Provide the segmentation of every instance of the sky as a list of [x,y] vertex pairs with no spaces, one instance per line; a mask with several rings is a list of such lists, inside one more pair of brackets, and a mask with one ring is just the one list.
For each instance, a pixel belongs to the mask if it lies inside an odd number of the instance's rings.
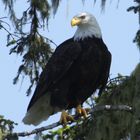
[[[76,0],[69,0],[67,1],[62,1],[55,17],[50,18],[49,23],[49,29],[41,32],[46,36],[52,40],[58,45],[67,39],[73,36],[77,28],[71,28],[70,21],[74,15],[80,12],[85,11],[93,14],[96,18],[100,25],[104,41],[108,47],[108,48],[112,54],[112,58],[111,71],[110,70],[111,77],[117,76],[118,73],[121,73],[123,75],[129,75],[133,70],[139,61],[140,59],[139,55],[139,51],[136,45],[133,41],[135,34],[139,27],[138,24],[138,16],[131,12],[127,12],[126,9],[134,4],[132,0],[127,2],[127,5],[124,0],[120,0],[120,2],[117,9],[117,0],[108,0],[104,13],[100,11],[100,4],[98,3],[95,4],[91,1],[86,2],[84,6],[80,0],[74,1]],[[34,129],[36,127],[31,126],[27,126],[22,123],[22,119],[26,113],[26,109],[30,100],[31,96],[27,97],[25,93],[29,83],[26,77],[21,86],[20,81],[17,85],[13,85],[12,81],[16,74],[21,59],[20,56],[13,55],[9,55],[9,48],[5,47],[6,45],[6,31],[0,30],[1,37],[0,42],[0,62],[1,66],[0,73],[0,83],[1,87],[0,96],[0,114],[5,116],[5,118],[13,120],[19,125],[14,128],[16,132]],[[26,9],[28,5],[20,2],[22,1],[17,1],[15,8],[19,17],[21,14],[21,10]],[[59,120],[60,115],[56,115],[49,118],[46,122],[42,123],[39,127],[48,125]],[[0,17],[5,16],[4,6],[0,3]],[[20,140],[32,139],[33,136],[29,136],[31,137],[20,138]]]

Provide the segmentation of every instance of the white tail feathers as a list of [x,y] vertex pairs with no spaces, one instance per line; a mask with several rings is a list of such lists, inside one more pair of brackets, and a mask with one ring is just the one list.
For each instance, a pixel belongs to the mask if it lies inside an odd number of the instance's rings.
[[36,102],[28,111],[23,119],[23,122],[26,124],[31,125],[31,124],[36,126],[40,124],[43,121],[47,120],[51,114],[52,115],[54,113],[58,112],[58,110],[57,110],[53,107],[50,105],[50,98],[49,94],[47,94],[45,95],[36,101]]
[[43,111],[44,110],[40,110],[39,108],[36,110],[32,109],[28,112],[27,112],[25,117],[23,119],[24,124],[31,125],[31,124],[36,126],[40,124],[42,121],[47,120],[50,114],[47,110],[47,109]]

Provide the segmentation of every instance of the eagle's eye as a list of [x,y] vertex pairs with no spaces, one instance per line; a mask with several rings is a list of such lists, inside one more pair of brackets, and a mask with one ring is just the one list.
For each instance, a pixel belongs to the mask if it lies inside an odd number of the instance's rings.
[[84,18],[87,16],[83,15],[79,17],[82,19],[86,19]]

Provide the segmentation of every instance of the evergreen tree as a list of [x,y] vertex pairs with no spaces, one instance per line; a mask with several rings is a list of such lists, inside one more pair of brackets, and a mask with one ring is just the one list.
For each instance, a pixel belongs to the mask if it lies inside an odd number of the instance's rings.
[[[91,98],[87,100],[86,104],[90,107],[89,115],[87,119],[79,119],[74,123],[64,128],[60,128],[54,131],[53,128],[61,124],[55,123],[49,126],[42,128],[40,128],[28,133],[13,133],[13,128],[17,125],[13,121],[7,120],[2,116],[0,116],[0,140],[6,139],[9,140],[13,139],[17,140],[21,136],[25,136],[37,133],[36,139],[41,137],[45,140],[61,139],[70,140],[89,140],[93,139],[98,140],[128,140],[126,139],[139,140],[140,138],[140,101],[139,103],[140,95],[140,65],[139,63],[130,76],[126,76],[118,75],[118,77],[111,79],[108,83],[105,90],[102,95],[95,98]],[[53,52],[52,45],[56,46],[54,42],[45,36],[42,35],[39,29],[42,28],[47,28],[49,18],[53,16],[49,10],[53,10],[53,15],[57,14],[57,10],[61,1],[59,0],[28,0],[28,7],[23,13],[21,18],[17,18],[14,8],[15,0],[2,0],[4,8],[9,11],[9,19],[14,27],[14,33],[12,33],[5,28],[5,23],[4,18],[0,18],[0,29],[4,29],[7,33],[7,45],[10,49],[10,54],[14,53],[21,56],[22,62],[18,69],[17,74],[13,81],[14,84],[16,84],[22,75],[29,77],[30,81],[29,89],[28,87],[27,91],[27,95],[29,95],[33,86],[38,82],[39,75],[42,70],[46,64],[49,58]],[[132,6],[127,9],[128,12],[133,12],[139,15],[139,25],[140,23],[140,0],[134,0],[137,6]],[[139,28],[133,41],[137,44],[138,48],[140,48],[140,31]],[[102,10],[105,8],[106,0],[100,0]],[[53,129],[49,133],[45,134],[41,133],[43,130]],[[27,33],[24,29],[27,25],[30,29]],[[95,100],[94,106],[91,100]],[[82,0],[83,3],[88,2],[83,0]],[[95,3],[98,1],[94,0],[92,1]]]

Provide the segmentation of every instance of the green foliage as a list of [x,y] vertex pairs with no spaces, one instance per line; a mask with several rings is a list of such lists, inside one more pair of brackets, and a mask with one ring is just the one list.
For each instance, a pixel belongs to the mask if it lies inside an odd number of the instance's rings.
[[124,139],[128,137],[131,137],[132,140],[137,138],[140,134],[139,132],[140,125],[139,121],[140,117],[140,101],[139,103],[140,97],[140,86],[139,88],[140,82],[140,65],[139,63],[135,70],[131,75],[131,76],[122,82],[115,88],[114,87],[108,92],[104,92],[98,102],[98,104],[109,104],[113,105],[122,104],[128,105],[133,107],[134,111],[133,110],[133,114],[126,112],[114,111],[116,112],[109,112],[105,111],[94,114],[94,117],[92,123],[93,127],[91,127],[90,134],[89,132],[87,140],[90,140],[91,137],[93,137],[97,140],[115,140]]
[[140,49],[140,30],[138,30],[134,39],[133,42],[137,44],[139,51]]
[[61,0],[51,0],[52,4],[53,12],[54,16],[56,13]]
[[52,52],[52,51],[48,42],[48,39],[44,37],[39,34],[35,34],[35,35],[30,34],[28,35],[23,37],[18,40],[17,41],[14,40],[10,41],[8,45],[14,45],[16,41],[16,46],[15,44],[15,46],[11,48],[10,53],[15,53],[19,55],[22,55],[22,63],[19,68],[18,71],[17,75],[14,79],[13,83],[16,84],[18,80],[20,75],[23,74],[29,76],[31,84],[28,89],[27,92],[28,95],[31,91],[32,86],[38,81],[39,77],[39,73],[42,67],[42,69],[43,69],[47,62]]
[[43,139],[46,140],[55,140],[53,139],[62,140],[85,140],[85,137],[88,132],[90,125],[89,126],[90,122],[90,119],[81,119],[79,118],[75,123],[70,126],[63,127],[56,129],[58,130],[51,131],[47,134],[43,136]]
[[63,127],[56,130],[53,130],[48,133],[48,134],[43,136],[43,139],[46,140],[52,139],[63,140],[64,138],[64,133],[68,132],[70,129],[70,127],[68,126],[64,127],[63,129]]
[[[10,47],[10,54],[14,53],[18,55],[22,56],[22,60],[21,64],[18,69],[17,75],[14,79],[13,82],[15,85],[18,81],[20,76],[25,77],[23,76],[28,76],[31,84],[30,84],[28,89],[27,90],[27,95],[32,92],[31,91],[33,85],[37,83],[41,70],[43,69],[52,53],[52,48],[51,50],[50,44],[53,42],[40,34],[39,31],[40,28],[44,28],[47,23],[48,23],[50,6],[47,0],[40,0],[38,1],[34,0],[30,0],[28,1],[29,5],[29,7],[25,10],[20,18],[17,18],[14,9],[14,3],[12,0],[3,1],[4,5],[5,3],[5,7],[9,12],[10,18],[15,28],[15,30],[16,34],[13,34],[8,31],[7,42],[7,47]],[[29,31],[25,33],[24,29],[27,25],[29,27]]]
[[[123,112],[117,111],[113,112],[106,111],[102,111],[95,114],[91,124],[93,124],[93,127],[91,127],[90,132],[88,135],[87,139],[89,140],[91,136],[92,137],[93,137],[97,140],[116,140],[125,139],[131,132],[131,128],[132,124],[133,116],[131,113],[127,112]],[[107,104],[116,105],[123,104],[127,105],[132,106],[132,97],[134,89],[133,85],[133,78],[128,78],[130,79],[127,79],[118,85],[119,84],[113,86],[112,90],[106,92],[101,95],[100,99],[97,104],[103,104],[101,105]],[[132,90],[129,89],[133,88]],[[128,89],[126,88],[129,87]]]
[[[54,16],[56,13],[58,8],[61,1],[62,0],[51,0],[53,12]],[[100,0],[101,4],[101,9],[104,10],[105,6],[107,0]],[[83,4],[85,4],[85,0],[81,0]],[[94,0],[93,0],[94,4],[98,1]],[[120,0],[118,0],[118,1],[119,1]]]
[[[132,6],[127,9],[128,12],[132,11],[136,14],[138,14],[139,18],[139,27],[140,25],[140,1],[138,0],[133,1],[136,3],[136,6]],[[136,33],[136,35],[133,41],[135,43],[136,43],[140,51],[140,31],[139,29]]]
[[4,117],[2,116],[0,116],[0,140],[13,140],[11,139],[16,140],[18,139],[16,135],[12,135],[13,129],[15,124],[16,126],[17,124],[10,120],[4,119]]

